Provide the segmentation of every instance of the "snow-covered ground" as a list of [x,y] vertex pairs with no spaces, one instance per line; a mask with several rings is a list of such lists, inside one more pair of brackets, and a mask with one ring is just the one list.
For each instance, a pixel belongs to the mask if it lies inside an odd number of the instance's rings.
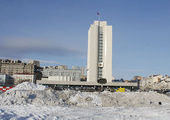
[[49,120],[71,120],[75,119],[90,120],[88,119],[102,120],[106,119],[115,120],[169,120],[170,116],[170,97],[165,95],[154,92],[135,92],[117,93],[113,93],[106,91],[100,93],[98,92],[89,92],[67,91],[55,91],[51,89],[45,87],[41,85],[37,85],[30,83],[25,82],[6,92],[0,95],[0,120],[22,120],[26,119],[31,120],[42,120],[40,119]]
[[13,106],[1,106],[0,109],[0,119],[3,120],[22,120],[27,119],[32,120],[42,120],[40,119],[49,120],[73,120],[77,119],[86,120],[132,120],[169,120],[170,118],[170,106],[165,105],[157,107],[108,107],[81,107],[68,107],[52,106],[46,107],[48,106],[41,106],[37,107],[33,105],[21,105],[17,106],[15,105]]

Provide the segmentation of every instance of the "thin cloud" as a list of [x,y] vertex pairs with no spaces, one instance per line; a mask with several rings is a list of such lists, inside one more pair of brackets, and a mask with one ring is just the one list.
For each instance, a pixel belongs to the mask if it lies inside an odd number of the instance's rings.
[[48,55],[54,56],[52,55],[59,56],[69,56],[67,55],[76,56],[80,56],[85,53],[80,50],[69,46],[69,44],[62,45],[58,43],[58,44],[48,40],[44,40],[24,38],[4,38],[6,39],[1,39],[0,44],[0,56],[5,57],[9,56],[10,57],[18,57],[20,56],[34,54],[39,55],[43,55],[50,56]]

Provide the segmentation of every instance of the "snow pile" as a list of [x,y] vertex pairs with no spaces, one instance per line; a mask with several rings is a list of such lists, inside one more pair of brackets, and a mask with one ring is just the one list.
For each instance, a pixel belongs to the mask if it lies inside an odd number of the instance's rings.
[[69,102],[71,102],[69,103],[77,106],[102,106],[102,102],[101,98],[98,93],[94,92],[96,93],[83,92],[85,93],[79,92],[76,93],[78,94],[70,96]]
[[161,101],[161,104],[165,104],[170,102],[170,98],[168,96],[154,92],[134,92],[116,93],[107,92],[97,93],[82,93],[80,92],[74,96],[71,96],[70,102],[74,104],[74,105],[81,106],[101,106],[105,107],[116,106],[142,106],[155,105],[159,105]]
[[123,93],[117,92],[110,92],[106,91],[102,92],[84,92],[68,90],[66,91],[56,91],[49,88],[47,88],[41,85],[36,85],[32,83],[29,83],[25,82],[6,92],[0,95],[0,105],[27,105],[29,104],[39,106],[46,106],[46,105],[50,106],[54,106],[58,105],[63,106],[75,106],[90,107],[99,106],[103,107],[120,106],[154,106],[156,105],[170,103],[170,97],[169,97],[165,95],[154,92],[127,92]]
[[24,105],[28,104],[43,105],[58,105],[58,98],[56,94],[51,89],[47,89],[45,86],[41,85],[33,84],[35,83],[24,82],[11,89],[0,95],[0,99],[1,99],[0,105]]
[[157,83],[153,84],[153,89],[162,90],[168,89],[168,83],[164,81],[159,82],[161,83]]
[[19,90],[11,90],[7,92],[0,95],[0,99],[1,99],[0,105],[20,105],[33,104],[38,106],[45,105],[58,105],[59,103],[57,95],[52,91],[50,89],[48,90],[41,91],[39,90],[34,91],[28,90],[23,91]]
[[152,82],[146,83],[142,81],[141,84],[141,85],[140,89],[143,90],[147,91],[152,90],[165,90],[170,89],[170,83],[168,82],[163,81],[156,83]]
[[152,90],[163,90],[161,91],[165,90],[170,89],[170,85],[169,78],[160,77],[156,76],[157,77],[151,77],[145,78],[140,81],[140,89],[143,90],[147,91]]
[[45,86],[32,83],[28,82],[24,82],[20,84],[19,84],[15,87],[11,90],[44,90],[47,88]]

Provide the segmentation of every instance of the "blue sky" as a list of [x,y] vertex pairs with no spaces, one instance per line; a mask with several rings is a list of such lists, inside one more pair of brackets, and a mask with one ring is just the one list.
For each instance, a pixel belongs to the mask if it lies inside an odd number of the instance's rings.
[[86,66],[87,54],[88,28],[97,18],[96,12],[99,11],[101,15],[101,19],[107,21],[109,25],[113,25],[113,75],[117,78],[131,79],[135,75],[147,76],[153,74],[170,74],[170,6],[170,0],[0,0],[0,57],[3,58],[26,59],[36,59],[41,60],[43,65],[65,64],[69,66],[75,65],[80,66]]

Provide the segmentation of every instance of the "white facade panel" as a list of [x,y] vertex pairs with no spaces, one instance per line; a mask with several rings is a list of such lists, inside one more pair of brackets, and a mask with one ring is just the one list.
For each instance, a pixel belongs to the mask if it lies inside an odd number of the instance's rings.
[[103,56],[104,61],[103,74],[103,78],[106,78],[108,82],[112,82],[112,26],[105,26],[104,29],[104,50],[103,48],[104,52],[104,58]]
[[98,35],[97,37],[98,33],[98,26],[94,25],[91,25],[91,26],[88,32],[88,57],[87,72],[87,78],[88,82],[98,81],[97,80],[97,55],[98,39]]

